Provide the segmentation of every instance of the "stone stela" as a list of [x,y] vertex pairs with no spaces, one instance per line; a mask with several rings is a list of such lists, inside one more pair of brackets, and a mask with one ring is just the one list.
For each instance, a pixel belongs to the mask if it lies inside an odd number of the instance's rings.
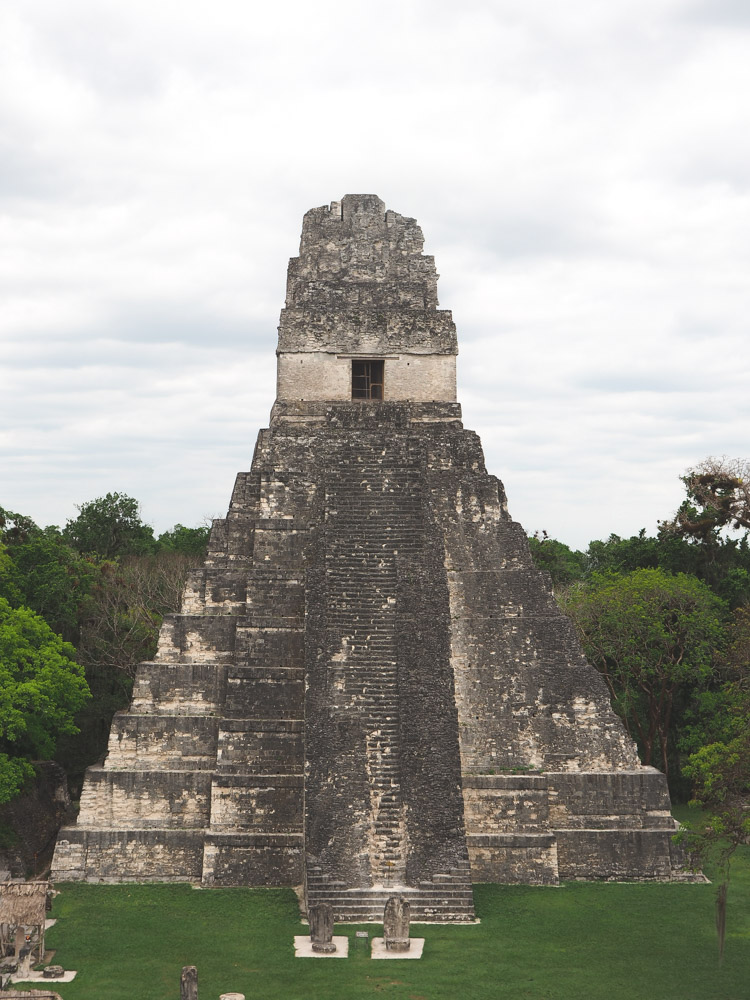
[[211,886],[305,886],[306,906],[329,905],[338,921],[379,921],[389,896],[403,896],[414,920],[465,921],[474,919],[471,881],[557,884],[560,879],[668,880],[685,877],[671,841],[674,827],[664,775],[640,764],[634,745],[611,708],[605,683],[582,653],[570,621],[559,611],[547,579],[532,563],[524,530],[509,515],[503,485],[486,471],[479,438],[463,427],[456,395],[456,330],[450,312],[437,307],[437,273],[415,220],[396,214],[374,195],[349,195],[304,216],[299,255],[291,260],[279,330],[277,392],[268,429],[260,431],[250,471],[238,474],[226,519],[214,521],[206,564],[191,575],[180,613],[164,620],[155,661],[140,665],[129,710],[114,716],[106,762],[88,770],[77,824],[60,831],[52,872],[56,881],[180,880]]
[[182,970],[180,980],[180,1000],[198,1000],[198,976],[197,967],[193,966],[185,966]]
[[410,949],[409,927],[410,923],[410,904],[401,896],[395,896],[388,899],[385,906],[383,919],[385,948],[389,951],[405,952]]
[[320,903],[315,905],[308,905],[308,919],[310,930],[310,937],[313,951],[322,954],[332,954],[337,950],[333,940],[334,916],[332,908],[328,903]]

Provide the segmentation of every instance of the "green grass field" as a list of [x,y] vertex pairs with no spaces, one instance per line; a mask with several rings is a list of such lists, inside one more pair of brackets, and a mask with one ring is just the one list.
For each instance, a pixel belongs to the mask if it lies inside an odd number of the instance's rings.
[[[181,966],[192,963],[198,967],[200,1000],[217,1000],[221,992],[240,991],[251,1000],[361,1000],[378,997],[402,1000],[527,1000],[743,1000],[750,996],[750,848],[744,848],[735,864],[730,888],[726,952],[722,969],[718,965],[714,918],[714,885],[701,884],[621,884],[569,883],[561,887],[475,886],[476,909],[482,923],[466,926],[414,925],[413,935],[427,938],[422,961],[372,961],[351,942],[349,960],[294,959],[292,938],[302,932],[296,898],[291,890],[234,889],[198,890],[185,885],[63,885],[52,912],[59,922],[48,932],[48,946],[57,949],[56,962],[80,971],[76,981],[57,987],[66,1000],[178,1000]],[[383,932],[378,926],[340,925],[335,932],[354,938],[355,929],[367,929],[373,937]]]

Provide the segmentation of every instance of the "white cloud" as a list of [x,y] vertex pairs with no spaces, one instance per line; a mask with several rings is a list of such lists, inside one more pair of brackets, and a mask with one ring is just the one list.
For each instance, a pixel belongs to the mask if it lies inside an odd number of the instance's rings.
[[295,254],[303,211],[352,191],[375,191],[395,210],[418,218],[442,276],[439,295],[458,323],[464,422],[482,433],[490,469],[506,482],[511,510],[528,529],[542,528],[578,546],[599,535],[651,529],[679,503],[682,469],[709,453],[747,455],[748,302],[750,21],[744,3],[688,0],[595,0],[399,3],[288,0],[263,10],[232,0],[147,4],[142,0],[11,0],[0,17],[0,295],[3,371],[0,377],[0,504],[55,524],[74,514],[74,505],[116,488],[134,494],[159,530],[225,509],[235,472],[249,466],[256,429],[265,424],[273,395],[275,337],[288,257]]

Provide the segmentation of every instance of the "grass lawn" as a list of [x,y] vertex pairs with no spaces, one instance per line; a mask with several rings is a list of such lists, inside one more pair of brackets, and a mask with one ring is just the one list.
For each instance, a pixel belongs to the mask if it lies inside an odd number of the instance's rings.
[[[251,1000],[361,1000],[378,997],[402,1000],[569,1000],[742,1000],[750,996],[750,848],[743,848],[734,866],[729,896],[726,950],[722,969],[718,967],[714,917],[714,885],[569,883],[561,887],[475,886],[476,911],[482,923],[468,926],[413,925],[413,935],[426,937],[423,960],[375,962],[351,943],[349,960],[294,959],[292,938],[302,932],[296,899],[291,890],[228,889],[198,890],[186,885],[62,885],[52,915],[59,921],[48,933],[48,946],[57,949],[56,962],[80,971],[75,981],[56,987],[66,1000],[178,1000],[181,966],[192,963],[198,967],[200,1000],[217,1000],[221,992],[240,991]],[[338,925],[335,932],[353,938],[355,929],[368,929],[371,937],[383,933],[379,926]]]

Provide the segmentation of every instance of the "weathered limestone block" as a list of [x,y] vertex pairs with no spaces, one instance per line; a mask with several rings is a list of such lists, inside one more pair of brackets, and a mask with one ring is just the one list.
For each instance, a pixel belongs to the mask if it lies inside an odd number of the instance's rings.
[[74,827],[67,827],[59,831],[54,854],[54,872],[52,877],[54,881],[80,881],[86,878],[86,852],[81,829]]
[[550,800],[550,822],[557,840],[560,877],[564,879],[670,879],[675,858],[671,839],[675,831],[675,823],[669,812],[669,799],[665,776],[653,768],[641,768],[636,771],[587,774],[549,774]]
[[467,834],[467,839],[473,882],[520,884],[558,885],[560,877],[559,872],[557,840],[554,833],[538,833]]
[[186,663],[223,663],[233,660],[235,630],[237,619],[232,615],[206,615],[202,616],[186,615],[172,615],[166,617],[161,627],[159,643],[156,659]]
[[178,770],[214,769],[217,751],[218,719],[202,715],[192,716],[139,715],[121,712],[116,714],[113,720],[108,746],[107,764],[109,769],[152,770],[159,767]]
[[402,896],[394,896],[389,898],[385,905],[383,921],[385,947],[388,951],[405,952],[410,949],[410,903]]
[[137,830],[107,829],[90,830],[78,826],[61,829],[53,865],[53,877],[55,881],[127,882],[132,881],[180,881],[197,882],[201,878],[204,836],[202,830],[178,829],[141,829]]
[[555,832],[558,849],[558,861],[559,875],[562,880],[649,880],[668,881],[672,874],[671,838],[676,830],[663,830],[628,829],[621,826],[615,829],[589,830],[559,830]]
[[208,823],[211,783],[211,773],[204,771],[171,771],[167,770],[139,771],[112,771],[101,768],[90,768],[82,792],[78,824],[93,829],[115,829],[122,830],[156,828],[202,828]]
[[294,774],[302,772],[304,725],[301,720],[272,719],[224,719],[219,737],[217,763],[223,773],[248,773],[274,775]]
[[208,567],[203,570],[199,594],[194,595],[194,603],[189,611],[183,606],[183,613],[196,612],[200,614],[240,614],[244,612],[247,596],[247,572],[235,567],[226,565],[219,567]]
[[284,833],[302,831],[302,801],[303,781],[301,775],[274,774],[270,775],[232,775],[222,774],[214,777],[211,793],[211,830],[216,831],[242,831],[247,830]]
[[489,833],[534,832],[549,830],[549,797],[547,777],[542,775],[481,775],[483,776],[464,776],[464,806],[467,829],[481,829]]
[[265,629],[251,626],[243,626],[237,628],[236,646],[237,667],[255,667],[272,670],[276,668],[304,668],[304,631],[298,627],[272,628]]
[[202,864],[202,884],[206,886],[295,886],[302,883],[304,875],[304,845],[302,833],[233,833],[207,832],[205,838],[205,845]]
[[304,615],[304,588],[300,580],[283,580],[273,579],[273,574],[266,570],[255,572],[253,581],[255,585],[247,596],[246,614],[248,618],[268,618],[275,619],[280,617],[298,619]]
[[300,667],[279,666],[247,667],[228,668],[227,693],[224,714],[225,718],[245,719],[251,717],[262,719],[302,720],[304,710],[304,669]]
[[673,831],[674,827],[669,808],[670,804],[665,776],[654,768],[643,767],[633,771],[576,774],[570,773],[548,774],[547,779],[550,790],[550,822],[557,829],[629,827],[659,828]]
[[180,980],[180,1000],[198,1000],[198,974],[196,966],[185,966],[182,970]]
[[336,951],[336,946],[332,939],[334,923],[333,911],[330,905],[322,903],[308,907],[308,917],[313,951],[324,954],[329,954]]
[[225,698],[226,665],[217,663],[180,663],[146,662],[138,665],[130,710],[135,714],[182,715],[196,716],[201,715],[215,715]]

